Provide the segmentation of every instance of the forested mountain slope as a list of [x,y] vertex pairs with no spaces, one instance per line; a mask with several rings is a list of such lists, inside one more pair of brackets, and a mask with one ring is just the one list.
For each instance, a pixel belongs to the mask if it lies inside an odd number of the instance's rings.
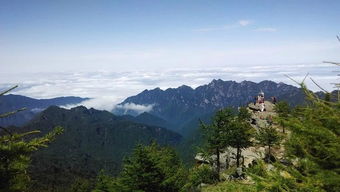
[[88,98],[75,97],[71,96],[67,97],[60,97],[49,99],[36,99],[24,96],[10,94],[0,97],[0,113],[4,113],[16,110],[22,108],[26,107],[26,110],[16,114],[4,119],[0,119],[0,126],[6,126],[11,125],[20,126],[32,119],[34,115],[50,106],[54,105],[59,106],[75,104],[81,103],[83,101],[87,100]]
[[130,153],[137,143],[148,144],[155,140],[162,145],[175,145],[179,143],[181,139],[180,135],[164,128],[137,123],[130,121],[106,111],[101,111],[93,109],[88,109],[82,106],[68,110],[54,106],[51,106],[41,113],[26,125],[20,129],[21,131],[40,130],[42,135],[48,133],[54,127],[59,125],[64,127],[64,133],[57,138],[48,148],[41,150],[33,156],[33,160],[31,170],[32,174],[38,188],[48,187],[52,188],[56,187],[60,184],[70,183],[76,178],[83,177],[88,178],[95,177],[100,169],[104,169],[113,174],[118,173],[123,158]]

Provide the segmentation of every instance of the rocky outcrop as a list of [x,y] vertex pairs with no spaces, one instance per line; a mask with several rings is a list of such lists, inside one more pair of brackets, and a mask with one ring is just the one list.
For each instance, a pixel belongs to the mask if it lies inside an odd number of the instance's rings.
[[[274,110],[274,103],[267,101],[265,101],[265,111],[260,112],[260,107],[258,103],[255,104],[253,103],[248,104],[248,109],[252,116],[250,117],[254,120],[251,123],[252,127],[258,131],[258,128],[261,127],[267,126],[272,123],[272,119],[277,115]],[[255,160],[264,158],[266,153],[266,148],[261,146],[255,145],[253,146],[242,150],[242,155],[241,164],[246,167],[249,167]],[[228,147],[220,156],[220,163],[222,169],[228,169],[228,168],[236,165],[236,148]],[[197,154],[195,158],[196,162],[199,164],[205,163],[209,164],[213,164],[216,160],[216,156],[211,156],[210,158],[206,158],[202,157],[202,154]],[[277,147],[272,151],[275,157],[280,158],[283,156],[284,149],[281,147]],[[275,126],[277,125],[272,125]]]

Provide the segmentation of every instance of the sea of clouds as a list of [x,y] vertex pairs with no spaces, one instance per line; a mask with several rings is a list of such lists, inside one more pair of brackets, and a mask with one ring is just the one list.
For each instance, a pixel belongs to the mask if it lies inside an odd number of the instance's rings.
[[[0,90],[17,84],[20,86],[11,93],[36,98],[50,98],[64,96],[75,96],[91,98],[79,104],[89,108],[93,108],[111,111],[115,109],[128,110],[134,110],[139,113],[152,110],[153,105],[138,105],[130,103],[123,105],[118,105],[126,98],[137,94],[146,89],[153,89],[157,87],[164,89],[177,87],[184,84],[195,88],[201,85],[207,84],[214,79],[231,80],[239,82],[245,80],[257,82],[264,80],[271,80],[277,82],[283,82],[288,84],[297,85],[284,75],[288,75],[292,78],[298,81],[303,80],[306,74],[309,73],[306,83],[310,89],[317,91],[320,89],[308,78],[311,77],[321,86],[329,91],[333,90],[331,83],[338,82],[337,75],[334,71],[339,69],[337,66],[321,63],[314,64],[278,65],[272,65],[245,67],[224,67],[200,69],[180,69],[156,71],[137,71],[117,72],[105,71],[87,72],[29,73],[19,74],[15,75],[11,74],[0,74]],[[69,108],[75,106],[63,106]]]

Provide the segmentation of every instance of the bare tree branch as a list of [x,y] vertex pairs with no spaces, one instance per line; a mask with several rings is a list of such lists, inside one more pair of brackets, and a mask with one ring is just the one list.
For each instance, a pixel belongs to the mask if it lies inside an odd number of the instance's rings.
[[0,97],[1,96],[5,94],[18,87],[18,85],[17,85],[13,87],[0,93]]
[[315,82],[317,81],[314,81],[310,76],[310,78],[315,85],[317,86],[323,91],[327,93],[330,93],[328,91],[324,89],[319,85]]
[[340,63],[338,62],[324,61],[323,62],[323,63],[334,64],[340,66]]
[[18,112],[26,110],[26,108],[20,108],[22,109],[13,110],[15,111],[8,112],[1,114],[0,113],[0,118],[4,118],[14,114]]
[[307,73],[304,78],[302,82],[303,84],[305,80],[309,74],[310,73]]
[[285,74],[284,76],[285,76],[294,82],[299,85],[300,85],[302,84],[298,82],[289,76]]

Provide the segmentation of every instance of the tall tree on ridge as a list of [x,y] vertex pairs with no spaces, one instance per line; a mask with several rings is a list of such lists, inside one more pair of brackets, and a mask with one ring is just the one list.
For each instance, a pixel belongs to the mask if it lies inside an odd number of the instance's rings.
[[[216,169],[218,176],[220,172],[220,153],[228,146],[226,138],[227,130],[231,125],[234,120],[234,116],[232,110],[227,108],[219,111],[216,113],[211,124],[207,125],[206,125],[201,122],[201,128],[206,142],[203,148],[203,150],[207,151],[209,156],[210,155],[216,155]],[[219,175],[218,178],[219,180]]]
[[271,154],[271,147],[275,145],[279,144],[282,138],[273,126],[266,126],[264,127],[260,127],[258,133],[256,134],[256,138],[259,143],[264,146],[268,146],[267,160],[268,164],[270,162]]
[[286,119],[287,119],[290,112],[290,108],[288,103],[285,101],[281,101],[279,102],[274,106],[274,110],[278,115],[278,122],[279,124],[282,128],[282,132],[285,133],[285,125],[284,123]]
[[235,117],[231,124],[227,129],[226,136],[226,144],[231,147],[236,148],[237,152],[236,153],[236,164],[238,168],[240,165],[240,159],[242,155],[242,149],[249,147],[252,145],[251,138],[252,138],[254,134],[254,130],[251,126],[249,121],[250,115],[246,108],[240,108],[236,118]]

